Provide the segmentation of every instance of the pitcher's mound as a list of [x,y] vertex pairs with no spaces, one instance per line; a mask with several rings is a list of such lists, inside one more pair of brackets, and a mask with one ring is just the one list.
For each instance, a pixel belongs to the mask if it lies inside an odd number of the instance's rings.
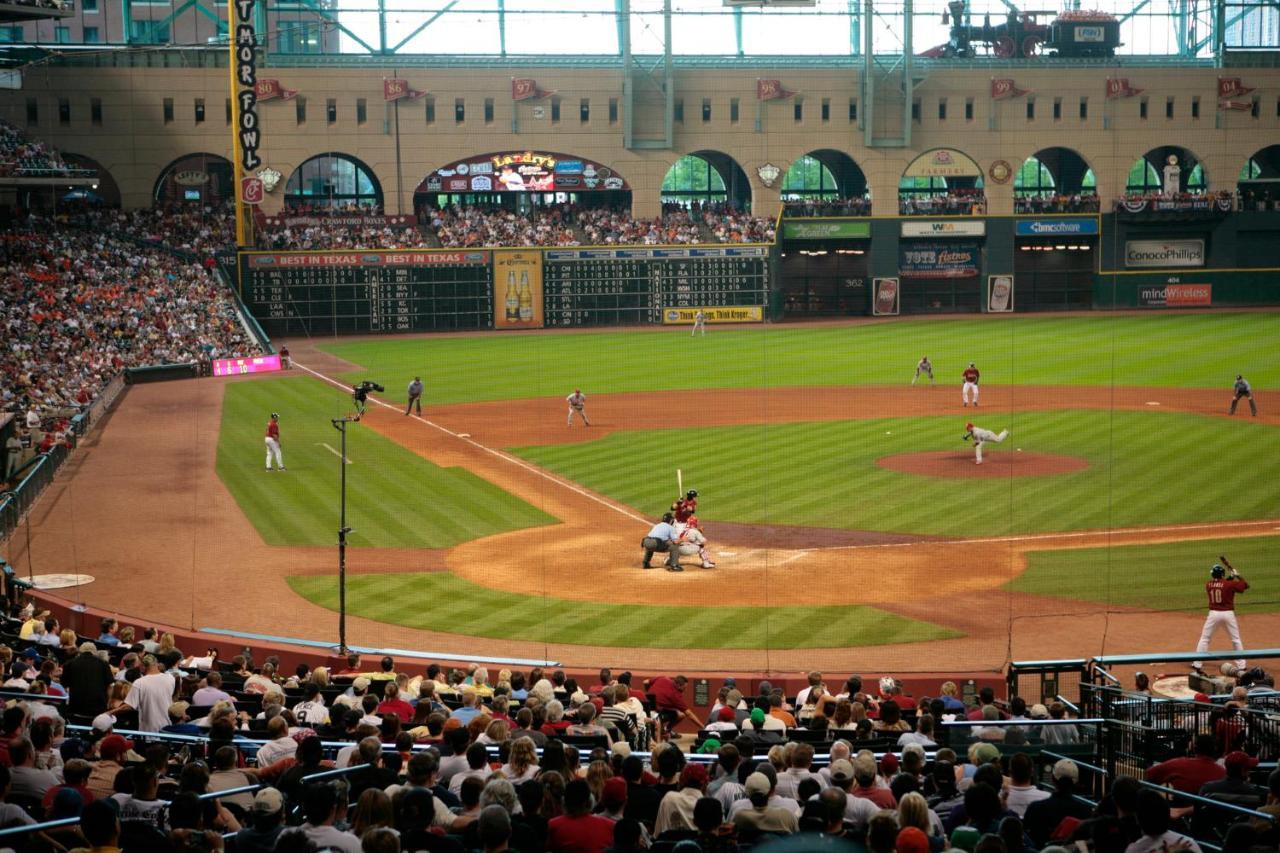
[[993,478],[1043,476],[1079,471],[1089,467],[1088,461],[1082,458],[1064,455],[1018,452],[1012,449],[986,450],[982,465],[976,464],[973,451],[938,451],[886,456],[877,460],[877,465],[886,469],[927,476],[954,478],[968,478],[989,477]]

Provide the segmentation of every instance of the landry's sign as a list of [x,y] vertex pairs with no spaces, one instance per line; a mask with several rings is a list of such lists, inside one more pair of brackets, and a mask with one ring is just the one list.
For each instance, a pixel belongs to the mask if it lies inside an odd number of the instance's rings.
[[982,177],[983,171],[972,158],[958,150],[946,148],[938,148],[923,153],[913,160],[904,172],[904,177],[910,178],[923,177]]
[[532,192],[629,190],[626,181],[609,167],[582,158],[551,152],[524,150],[478,155],[454,162],[429,174],[418,188],[418,192]]
[[1183,239],[1179,240],[1134,240],[1125,242],[1125,266],[1131,268],[1160,268],[1199,267],[1205,265],[1205,241],[1200,239]]
[[1212,284],[1179,284],[1171,283],[1166,285],[1140,286],[1138,294],[1138,304],[1144,307],[1209,307],[1212,303]]

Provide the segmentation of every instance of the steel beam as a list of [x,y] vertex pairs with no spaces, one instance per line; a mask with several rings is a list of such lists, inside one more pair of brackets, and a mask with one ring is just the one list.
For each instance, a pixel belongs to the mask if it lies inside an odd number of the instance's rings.
[[[454,8],[457,4],[459,0],[450,0],[444,6],[433,14],[423,23],[417,27],[407,36],[395,45],[389,49],[391,53],[396,53],[402,47],[426,29],[432,24]],[[309,0],[302,1],[309,4]],[[369,52],[374,52],[371,48]]]

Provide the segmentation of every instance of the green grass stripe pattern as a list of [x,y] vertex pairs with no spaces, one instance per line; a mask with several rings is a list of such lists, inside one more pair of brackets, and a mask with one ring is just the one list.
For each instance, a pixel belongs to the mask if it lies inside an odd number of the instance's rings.
[[327,343],[321,348],[360,367],[346,379],[372,378],[387,386],[390,399],[404,400],[406,383],[415,375],[424,376],[426,402],[433,404],[567,395],[576,386],[589,394],[704,388],[740,388],[908,383],[920,356],[930,355],[940,384],[959,386],[962,368],[974,360],[988,383],[1206,387],[1222,387],[1225,400],[1235,374],[1243,372],[1256,389],[1280,387],[1280,360],[1274,359],[1274,342],[1280,339],[1280,313],[1260,313],[1154,314],[1143,316],[1025,317],[990,319],[900,320],[882,323],[816,327],[793,326],[713,327],[706,337],[690,338],[687,331],[619,331],[566,334],[490,334]]
[[[226,388],[217,453],[217,473],[267,545],[318,546],[335,544],[338,523],[340,436],[330,421],[345,414],[349,400],[315,378],[298,377],[229,384]],[[347,472],[348,525],[354,529],[347,542],[354,547],[440,548],[503,532],[557,522],[553,517],[465,470],[440,467],[357,423],[348,425]],[[287,473],[265,473],[264,429],[273,411],[281,414],[281,445]]]
[[[667,606],[586,602],[506,592],[483,587],[444,571],[440,573],[357,574],[346,581],[348,614],[411,628],[506,640],[618,647],[740,649],[849,647],[950,639],[963,635],[945,627],[906,618],[869,606],[758,607],[718,606],[711,602],[694,606]],[[288,582],[295,593],[329,610],[337,610],[337,579],[327,576],[290,576]]]
[[700,517],[711,520],[971,537],[1272,517],[1276,513],[1274,461],[1280,453],[1280,430],[1252,420],[1211,418],[1185,413],[1073,410],[983,415],[977,423],[993,430],[1011,429],[1010,439],[985,449],[989,456],[1023,450],[1082,457],[1091,463],[1087,470],[1050,476],[977,479],[942,478],[891,471],[875,465],[877,457],[938,450],[973,455],[971,446],[961,442],[965,415],[648,431],[619,432],[589,443],[517,448],[516,454],[648,514],[660,512],[671,502],[672,478],[654,471],[657,459],[663,472],[683,468],[684,483],[701,491]]
[[[1223,539],[1033,552],[1029,554],[1027,570],[1005,587],[1011,591],[1082,599],[1105,604],[1165,610],[1208,610],[1204,585],[1210,578],[1210,567],[1225,553],[1250,584],[1250,591],[1235,598],[1236,612],[1280,612],[1280,566],[1274,558],[1280,546],[1280,537],[1243,537]],[[1259,646],[1275,644],[1255,636],[1254,643]]]

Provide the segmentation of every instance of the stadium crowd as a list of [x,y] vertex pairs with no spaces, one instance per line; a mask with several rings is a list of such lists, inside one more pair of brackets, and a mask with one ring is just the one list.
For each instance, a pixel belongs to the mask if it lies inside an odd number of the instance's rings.
[[1015,198],[1015,212],[1029,214],[1064,213],[1097,213],[1100,209],[1099,198],[1094,194],[1073,194],[1067,195],[1048,194]]
[[74,171],[62,158],[56,150],[42,142],[29,139],[20,131],[9,123],[0,120],[0,175],[23,176],[66,175]]
[[871,212],[871,199],[867,196],[846,198],[831,198],[809,197],[784,198],[783,203],[784,215],[788,217],[826,217],[869,216]]
[[527,212],[518,212],[508,209],[456,205],[446,208],[431,209],[422,214],[444,248],[476,248],[492,246],[574,246],[580,242],[569,221],[571,214],[568,208],[535,208]]
[[276,230],[263,230],[259,232],[258,246],[263,249],[308,251],[315,250],[428,248],[438,245],[414,223],[406,225],[357,225],[319,221],[312,224],[289,226]]
[[899,200],[899,214],[911,216],[962,215],[983,215],[986,211],[986,201],[983,189],[957,189],[944,193],[929,195],[916,194],[902,195]]
[[[82,638],[30,604],[0,628],[0,660],[9,701],[0,722],[0,822],[9,827],[52,818],[72,821],[34,836],[5,839],[19,850],[164,851],[493,851],[730,853],[748,848],[923,853],[953,849],[994,853],[1076,849],[1115,853],[1201,849],[1181,828],[1197,825],[1199,809],[1179,808],[1174,823],[1167,797],[1119,775],[1096,806],[1079,764],[1067,757],[1037,763],[1034,747],[1066,751],[1089,738],[1063,707],[998,701],[989,687],[964,701],[954,682],[941,683],[937,697],[912,699],[891,676],[865,687],[857,674],[830,688],[816,671],[794,697],[763,681],[751,696],[726,679],[704,721],[685,699],[686,678],[659,676],[638,685],[629,674],[604,671],[583,685],[559,670],[446,669],[434,664],[409,674],[387,656],[369,666],[353,653],[335,669],[302,665],[285,674],[277,658],[221,660],[217,648],[186,656],[172,636],[103,618],[99,635]],[[1280,770],[1270,773],[1268,790],[1246,784],[1253,766],[1243,728],[1195,737],[1193,754],[1150,767],[1148,779],[1280,817]],[[1280,842],[1276,825],[1256,819],[1231,824],[1223,850],[1243,851]],[[667,729],[684,719],[702,729],[688,754]],[[1215,707],[1221,722],[1246,696]],[[968,720],[970,736],[939,723]]]

